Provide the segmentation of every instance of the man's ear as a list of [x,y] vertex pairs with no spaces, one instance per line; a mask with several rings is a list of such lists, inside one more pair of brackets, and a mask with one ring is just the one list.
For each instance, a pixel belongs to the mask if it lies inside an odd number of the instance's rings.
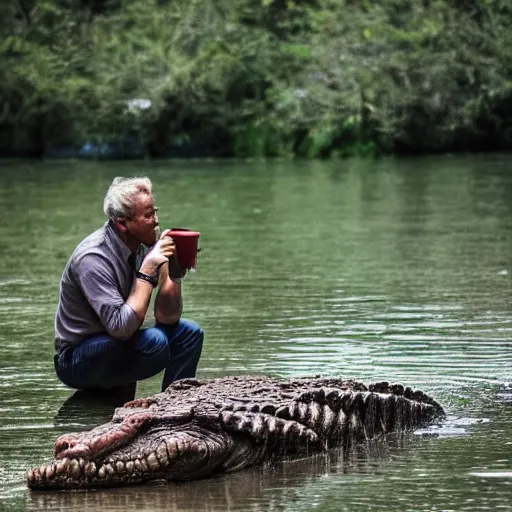
[[119,232],[124,233],[126,233],[128,228],[127,227],[126,222],[126,218],[118,217],[120,218],[116,218],[115,223],[115,225]]

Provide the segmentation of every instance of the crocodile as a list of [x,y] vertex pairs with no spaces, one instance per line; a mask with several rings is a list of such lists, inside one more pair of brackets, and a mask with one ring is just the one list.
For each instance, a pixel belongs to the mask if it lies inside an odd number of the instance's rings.
[[156,480],[183,481],[208,477],[222,473],[235,471],[270,460],[319,453],[331,447],[378,437],[391,432],[411,430],[443,418],[444,410],[437,401],[422,391],[396,383],[380,382],[367,385],[352,379],[312,377],[289,379],[237,376],[213,379],[184,379],[174,382],[163,392],[150,397],[135,399],[116,409],[111,421],[85,432],[61,435],[56,441],[54,461],[27,470],[27,486],[33,490],[92,488],[140,484]]

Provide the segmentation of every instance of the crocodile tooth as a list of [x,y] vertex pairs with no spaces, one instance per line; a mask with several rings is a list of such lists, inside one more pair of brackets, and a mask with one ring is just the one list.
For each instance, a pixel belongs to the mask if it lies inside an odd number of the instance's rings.
[[322,423],[322,427],[325,433],[326,432],[330,432],[330,430],[334,423],[336,418],[336,416],[332,410],[328,405],[324,405],[323,408]]
[[40,474],[43,479],[45,478],[46,466],[47,465],[41,465],[38,469]]
[[126,469],[129,474],[131,474],[134,470],[134,462],[130,460],[126,464]]
[[293,437],[293,431],[294,433],[296,423],[292,421],[286,421],[285,425],[283,427],[282,432],[282,436],[285,441],[290,441]]
[[106,471],[106,472],[111,475],[113,475],[115,472],[115,470],[112,464],[108,463],[104,466]]
[[142,467],[141,461],[139,459],[135,459],[134,462],[134,466],[136,470],[140,471]]
[[348,429],[349,423],[349,416],[346,415],[342,408],[340,408],[340,409],[337,416],[337,426],[339,433],[343,432],[343,433]]
[[298,409],[300,421],[303,425],[307,422],[310,413],[308,404],[302,402],[298,404]]
[[93,476],[96,472],[96,465],[94,462],[90,461],[85,465],[85,474],[88,476]]
[[146,472],[147,470],[148,472],[148,464],[145,458],[141,458],[143,459],[140,459],[140,462],[142,470]]
[[167,465],[168,463],[168,457],[167,453],[166,444],[167,443],[163,442],[157,448],[155,453],[161,465]]
[[277,432],[276,431],[278,427],[278,423],[276,418],[272,416],[268,418],[266,418],[265,417],[268,428],[268,432],[269,434],[273,434]]
[[105,478],[106,478],[107,474],[105,467],[105,465],[102,465],[98,471],[98,477],[102,479]]
[[252,427],[252,432],[255,437],[257,437],[261,436],[264,428],[263,417],[260,415],[254,417],[251,427]]
[[124,473],[125,471],[125,466],[124,462],[120,461],[117,461],[115,468],[118,473]]
[[159,469],[160,465],[155,452],[151,452],[147,457],[147,462],[150,468],[154,470]]
[[309,404],[309,418],[307,423],[310,428],[314,428],[317,427],[320,422],[320,420],[322,413],[322,408],[319,404],[319,403],[314,401]]
[[59,460],[56,467],[56,474],[60,474],[66,471],[66,470],[68,466],[69,460],[68,458],[64,458],[60,460]]
[[167,449],[168,457],[169,460],[172,460],[178,456],[177,448],[177,444],[175,439],[171,438],[171,439],[167,441],[166,445]]
[[189,447],[189,440],[183,437],[178,437],[176,442],[177,452],[179,454],[185,453],[187,452]]
[[72,459],[69,465],[69,471],[76,477],[78,477],[80,474],[80,468],[79,461],[76,459]]

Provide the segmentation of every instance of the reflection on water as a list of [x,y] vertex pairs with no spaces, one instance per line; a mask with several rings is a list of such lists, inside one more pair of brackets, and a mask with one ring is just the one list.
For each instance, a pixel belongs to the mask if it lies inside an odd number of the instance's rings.
[[114,391],[110,390],[85,391],[83,390],[76,391],[68,398],[63,403],[55,417],[55,425],[56,429],[66,432],[72,427],[82,430],[90,429],[100,424],[110,421],[114,412],[115,408],[120,407],[125,403],[131,400],[135,397],[135,390],[133,386],[127,386]]
[[283,507],[283,492],[291,498],[297,490],[327,476],[333,477],[342,476],[349,482],[354,479],[365,478],[378,466],[379,460],[389,459],[397,451],[407,449],[412,442],[411,435],[394,435],[385,440],[378,440],[331,450],[328,455],[320,455],[277,463],[201,481],[175,484],[166,482],[128,488],[90,491],[60,492],[30,492],[26,501],[27,511],[53,510],[57,511],[72,510],[101,510],[180,511],[185,510],[198,511],[221,510],[227,511],[244,510],[277,510]]
[[[226,162],[99,163],[93,162],[8,163],[1,168],[0,213],[5,221],[0,226],[0,510],[24,508],[84,510],[86,504],[114,510],[137,508],[232,510],[260,509],[376,511],[511,510],[512,488],[508,475],[512,468],[511,345],[512,245],[512,180],[510,156],[442,157],[408,160],[254,163]],[[291,376],[314,374],[406,382],[433,394],[446,408],[450,418],[443,426],[418,433],[400,446],[383,443],[384,456],[337,459],[335,455],[279,464],[202,482],[85,493],[29,494],[23,481],[26,468],[50,459],[56,438],[64,432],[87,429],[109,418],[116,404],[80,400],[56,379],[53,368],[53,321],[61,272],[76,243],[103,223],[102,199],[113,176],[149,174],[154,183],[162,226],[181,225],[202,231],[197,273],[187,276],[184,286],[186,316],[198,321],[207,333],[198,376],[205,377],[240,374]],[[137,397],[159,392],[160,376],[138,384]]]

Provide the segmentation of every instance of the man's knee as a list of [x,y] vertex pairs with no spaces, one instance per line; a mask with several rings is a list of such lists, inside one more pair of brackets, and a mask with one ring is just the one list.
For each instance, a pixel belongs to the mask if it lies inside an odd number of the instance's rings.
[[138,351],[150,356],[162,353],[168,353],[169,349],[169,340],[165,331],[157,327],[150,328],[141,330],[138,337],[137,344]]
[[169,325],[159,324],[159,326],[168,336],[170,345],[181,345],[185,347],[192,348],[195,350],[201,350],[204,337],[204,332],[197,322],[186,319],[181,319],[177,324]]
[[202,347],[204,337],[204,333],[202,329],[199,324],[193,321],[184,319],[179,323],[183,322],[185,334],[184,338],[188,339],[194,346],[195,350],[200,350]]
[[194,337],[194,338],[202,343],[204,337],[204,333],[202,329],[199,325],[199,324],[193,321],[187,320],[186,319],[182,321],[186,325],[186,329],[190,334],[190,336]]

